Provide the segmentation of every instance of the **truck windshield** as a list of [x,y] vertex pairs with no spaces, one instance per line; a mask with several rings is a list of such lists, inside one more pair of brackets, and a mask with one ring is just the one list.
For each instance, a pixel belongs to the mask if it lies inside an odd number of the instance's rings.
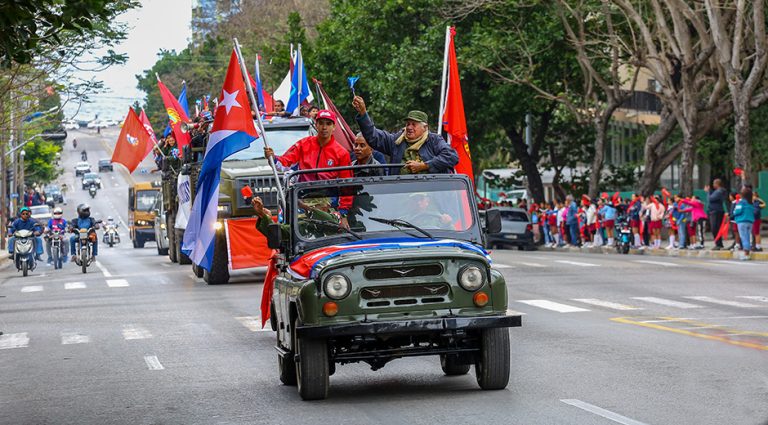
[[[266,130],[267,136],[267,141],[269,145],[274,151],[276,155],[281,155],[297,141],[309,135],[308,128],[300,128],[296,129],[282,129]],[[263,150],[264,144],[262,140],[258,139],[251,143],[249,147],[228,157],[225,161],[263,159],[264,155]]]
[[153,210],[160,193],[156,190],[141,190],[136,192],[136,210],[139,211],[149,212]]
[[[338,227],[329,225],[339,221],[339,210],[347,209],[350,229],[357,233],[399,232],[400,236],[404,233],[417,237],[425,236],[406,227],[399,228],[386,222],[394,220],[401,220],[418,227],[437,237],[447,237],[446,233],[468,231],[475,224],[467,188],[463,181],[426,182],[420,181],[408,182],[396,181],[360,184],[330,188],[308,188],[299,190],[297,196],[297,214],[296,218],[300,236],[306,239],[314,239],[339,235]],[[318,220],[329,221],[328,225],[319,225]]]

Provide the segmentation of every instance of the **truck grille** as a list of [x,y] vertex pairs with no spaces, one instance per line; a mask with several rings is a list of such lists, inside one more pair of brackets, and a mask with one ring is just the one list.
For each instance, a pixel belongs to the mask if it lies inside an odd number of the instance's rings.
[[246,204],[246,200],[240,195],[240,190],[246,186],[250,186],[254,196],[259,196],[263,201],[265,207],[273,208],[278,206],[278,194],[274,176],[257,176],[259,177],[241,178],[237,179],[236,183],[235,192],[237,199],[237,208],[250,208],[250,205]]
[[423,264],[419,265],[413,265],[393,267],[392,266],[382,267],[370,267],[365,269],[364,276],[367,280],[384,280],[419,277],[434,276],[438,276],[442,274],[443,270],[441,264]]
[[450,289],[448,285],[443,283],[438,284],[410,285],[372,287],[364,288],[360,290],[360,296],[367,307],[385,307],[393,305],[398,306],[437,303],[447,302]]

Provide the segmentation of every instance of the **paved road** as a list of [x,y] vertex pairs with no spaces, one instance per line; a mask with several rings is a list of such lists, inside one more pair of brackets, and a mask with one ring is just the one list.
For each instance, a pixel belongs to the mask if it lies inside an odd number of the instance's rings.
[[[238,274],[233,284],[211,287],[193,276],[189,268],[172,264],[148,243],[146,249],[133,250],[126,239],[117,248],[102,247],[98,265],[84,275],[68,265],[58,273],[43,265],[25,280],[9,269],[0,272],[0,352],[0,423],[238,424],[242,423],[435,424],[502,423],[542,424],[767,424],[768,412],[768,264],[725,261],[506,251],[493,252],[495,267],[504,273],[509,284],[510,308],[525,313],[522,328],[512,329],[512,378],[508,390],[487,393],[478,390],[473,376],[443,377],[437,359],[417,358],[395,361],[375,373],[363,365],[341,366],[331,380],[330,399],[319,402],[300,402],[295,388],[279,385],[273,333],[257,330],[262,276],[259,271]],[[126,217],[126,180],[118,171],[105,177],[105,187],[90,204],[98,215]],[[84,134],[74,136],[87,147],[92,164],[107,153],[101,141]],[[70,194],[67,217],[88,194],[78,188]],[[63,158],[69,170],[76,160],[69,148]],[[62,178],[72,185],[71,173]],[[140,172],[135,178],[153,178]]]

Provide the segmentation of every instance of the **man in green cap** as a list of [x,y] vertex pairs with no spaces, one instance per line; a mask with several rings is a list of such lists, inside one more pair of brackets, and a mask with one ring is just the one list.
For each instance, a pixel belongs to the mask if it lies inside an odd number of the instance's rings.
[[367,112],[366,106],[362,97],[354,96],[353,106],[358,112],[356,119],[364,137],[374,149],[390,156],[390,164],[403,164],[400,174],[437,173],[453,173],[453,168],[458,162],[458,156],[455,150],[448,145],[440,135],[428,132],[428,115],[424,112],[415,110],[408,113],[404,119],[405,123],[404,129],[394,133],[389,133],[376,128]]

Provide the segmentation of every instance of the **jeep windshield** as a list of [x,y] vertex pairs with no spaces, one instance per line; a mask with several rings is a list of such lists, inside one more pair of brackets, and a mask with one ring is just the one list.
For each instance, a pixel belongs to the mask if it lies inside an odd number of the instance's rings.
[[[341,186],[327,187],[304,187],[296,191],[295,203],[297,213],[293,215],[299,237],[305,240],[314,240],[350,236],[338,228],[344,208],[348,210],[347,219],[351,230],[366,239],[387,237],[452,238],[477,241],[479,237],[466,181],[459,179],[431,180],[396,180],[386,178],[379,181],[352,184]],[[317,220],[327,221],[329,225],[319,226]]]
[[[288,129],[283,128],[271,130],[266,129],[267,141],[274,151],[276,155],[281,155],[296,142],[301,139],[308,136],[308,127],[300,127]],[[264,151],[263,153],[264,143],[260,138],[251,143],[249,147],[228,157],[226,161],[250,160],[259,159],[264,159]]]

